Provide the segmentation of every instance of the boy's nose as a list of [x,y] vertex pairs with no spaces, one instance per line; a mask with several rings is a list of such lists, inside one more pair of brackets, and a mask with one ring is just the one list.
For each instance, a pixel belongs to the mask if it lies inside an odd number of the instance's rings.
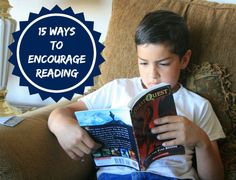
[[158,78],[159,77],[159,73],[157,67],[153,65],[152,67],[151,65],[150,72],[150,76],[154,79]]

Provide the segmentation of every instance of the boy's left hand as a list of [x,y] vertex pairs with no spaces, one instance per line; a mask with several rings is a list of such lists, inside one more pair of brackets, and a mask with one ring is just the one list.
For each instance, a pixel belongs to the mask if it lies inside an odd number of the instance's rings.
[[208,137],[204,131],[194,123],[185,117],[181,116],[167,116],[154,120],[154,124],[157,126],[153,128],[152,127],[151,131],[153,134],[157,134],[157,139],[162,140],[167,140],[168,138],[168,141],[164,142],[163,145],[164,146],[180,145],[200,147],[204,145],[206,141]]

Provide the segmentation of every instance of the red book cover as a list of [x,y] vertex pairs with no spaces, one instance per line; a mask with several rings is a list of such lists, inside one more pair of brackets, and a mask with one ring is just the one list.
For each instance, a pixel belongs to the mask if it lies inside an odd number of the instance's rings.
[[171,86],[167,85],[162,87],[157,88],[150,91],[137,100],[134,104],[131,111],[132,117],[132,122],[137,143],[139,151],[140,159],[140,165],[142,169],[146,169],[151,163],[157,159],[171,155],[184,154],[185,152],[183,146],[172,146],[166,147],[162,146],[163,141],[157,139],[156,135],[151,133],[151,128],[155,127],[154,122],[155,119],[169,115],[176,115],[176,110],[172,92]]

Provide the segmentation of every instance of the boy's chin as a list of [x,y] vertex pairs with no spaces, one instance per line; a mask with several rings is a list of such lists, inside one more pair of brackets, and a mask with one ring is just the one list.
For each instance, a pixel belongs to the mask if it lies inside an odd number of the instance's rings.
[[147,89],[157,85],[163,86],[165,85],[169,85],[173,86],[169,83],[161,82],[159,83],[150,83],[146,85],[146,87]]
[[145,86],[147,89],[148,89],[161,83],[150,83]]
[[141,81],[142,83],[143,88],[148,89],[158,84],[161,84],[159,83],[143,83],[143,81]]
[[150,88],[158,84],[158,83],[153,84],[155,83],[150,83],[152,84],[148,84],[147,88]]

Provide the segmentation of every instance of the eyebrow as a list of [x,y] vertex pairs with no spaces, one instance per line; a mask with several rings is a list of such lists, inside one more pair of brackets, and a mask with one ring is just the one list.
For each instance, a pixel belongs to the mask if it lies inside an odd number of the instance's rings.
[[[168,58],[158,59],[160,60],[155,60],[155,62],[160,62],[170,59],[172,57],[166,57]],[[143,61],[148,61],[150,60],[144,59],[138,56],[139,59]]]

